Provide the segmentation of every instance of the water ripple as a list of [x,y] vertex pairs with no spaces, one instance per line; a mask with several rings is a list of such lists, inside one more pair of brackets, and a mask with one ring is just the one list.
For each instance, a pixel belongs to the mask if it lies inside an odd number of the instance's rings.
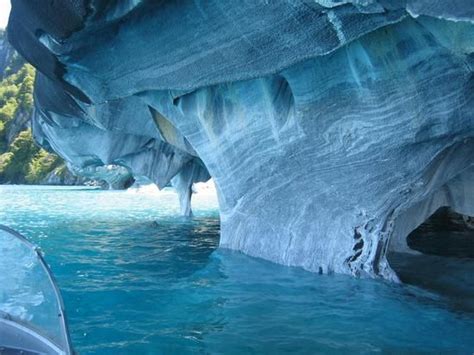
[[176,217],[179,208],[176,196],[167,190],[157,194],[144,195],[121,192],[66,188],[50,188],[1,186],[0,217],[1,222],[19,230],[42,247],[63,291],[74,345],[77,351],[84,354],[245,353],[408,352],[416,351],[470,353],[474,350],[474,320],[472,315],[453,313],[441,297],[412,287],[395,285],[373,280],[357,280],[343,276],[320,276],[297,269],[280,266],[225,250],[217,250],[219,229],[217,206],[200,200],[192,220]]

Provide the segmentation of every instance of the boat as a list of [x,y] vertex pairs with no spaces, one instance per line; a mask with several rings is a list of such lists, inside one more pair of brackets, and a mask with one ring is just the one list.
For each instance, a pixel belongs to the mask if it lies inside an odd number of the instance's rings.
[[44,259],[40,248],[31,243],[23,236],[9,227],[0,224],[0,354],[22,354],[26,355],[41,354],[73,354],[62,297],[53,275]]

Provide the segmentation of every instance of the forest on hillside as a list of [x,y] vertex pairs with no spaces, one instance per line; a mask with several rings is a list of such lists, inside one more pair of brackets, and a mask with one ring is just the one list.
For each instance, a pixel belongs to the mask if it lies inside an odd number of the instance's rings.
[[59,156],[40,147],[34,142],[30,126],[30,120],[33,109],[33,89],[35,77],[35,69],[29,64],[7,43],[5,31],[0,30],[0,153],[0,184],[25,184],[64,183],[67,177],[70,181],[72,176],[69,172],[64,162]]

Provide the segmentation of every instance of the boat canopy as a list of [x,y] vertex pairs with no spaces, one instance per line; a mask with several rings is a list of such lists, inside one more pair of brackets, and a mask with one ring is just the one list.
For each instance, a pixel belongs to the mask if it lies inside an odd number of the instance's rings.
[[40,249],[31,243],[24,237],[10,228],[0,225],[0,353],[12,353],[35,354],[39,353],[56,354],[72,354],[72,350],[67,325],[62,298],[53,276],[43,257]]

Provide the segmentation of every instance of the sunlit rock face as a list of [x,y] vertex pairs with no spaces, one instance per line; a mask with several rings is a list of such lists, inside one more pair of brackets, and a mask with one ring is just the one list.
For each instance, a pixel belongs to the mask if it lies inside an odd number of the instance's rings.
[[62,3],[15,1],[9,27],[10,42],[40,70],[36,85],[36,111],[33,126],[37,142],[53,149],[79,170],[115,164],[137,177],[146,176],[162,188],[171,182],[179,191],[183,214],[191,214],[192,183],[214,178],[221,210],[221,246],[270,260],[323,273],[335,272],[397,279],[386,260],[386,251],[406,249],[406,236],[440,206],[448,205],[461,214],[474,216],[474,4],[471,0],[442,1],[325,0],[313,1],[160,1],[66,1]]

